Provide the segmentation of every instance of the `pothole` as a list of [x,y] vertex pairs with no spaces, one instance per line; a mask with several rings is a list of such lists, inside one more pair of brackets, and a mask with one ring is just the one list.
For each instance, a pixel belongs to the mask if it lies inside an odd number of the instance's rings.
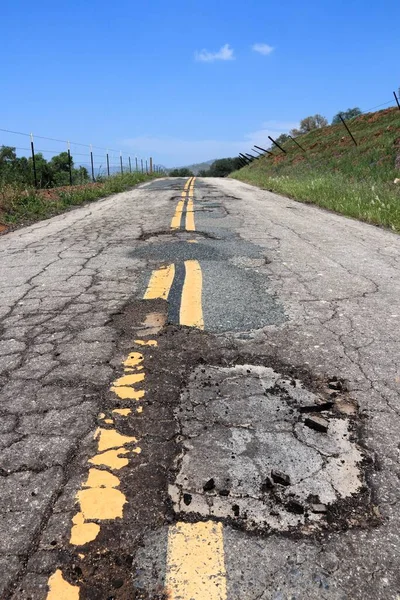
[[357,422],[356,407],[339,388],[341,384],[333,382],[335,399],[307,391],[298,380],[288,379],[270,368],[261,366],[241,365],[227,368],[209,366],[196,369],[182,395],[180,407],[176,412],[181,432],[181,452],[176,465],[176,478],[169,488],[175,511],[181,515],[225,519],[249,530],[270,531],[285,531],[301,528],[304,532],[327,526],[344,527],[363,524],[369,511],[369,494],[365,476],[365,455],[357,440]]
[[189,232],[185,230],[172,231],[171,228],[167,230],[161,230],[146,232],[142,232],[140,236],[138,237],[138,241],[146,241],[152,243],[159,241],[162,236],[163,240],[167,239],[169,241],[186,241],[193,238],[208,239],[216,240],[220,239],[218,236],[212,233],[197,230],[193,232]]

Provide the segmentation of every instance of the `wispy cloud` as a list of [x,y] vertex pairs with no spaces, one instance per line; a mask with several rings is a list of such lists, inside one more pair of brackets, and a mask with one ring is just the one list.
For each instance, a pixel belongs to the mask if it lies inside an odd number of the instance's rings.
[[252,50],[262,55],[266,56],[270,54],[274,51],[274,47],[264,43],[257,43],[252,46]]
[[208,51],[204,49],[201,51],[195,53],[195,60],[202,62],[213,62],[219,60],[225,61],[230,60],[234,60],[235,58],[233,49],[229,44],[225,44],[225,45],[221,47],[219,51],[213,53]]
[[169,166],[184,165],[211,159],[234,156],[241,152],[249,152],[255,144],[267,149],[271,145],[268,135],[274,138],[278,137],[280,134],[298,126],[298,122],[267,121],[261,125],[259,130],[246,134],[242,138],[232,140],[214,139],[202,139],[194,140],[164,137],[143,136],[116,142],[123,147],[140,156],[156,155],[156,161]]

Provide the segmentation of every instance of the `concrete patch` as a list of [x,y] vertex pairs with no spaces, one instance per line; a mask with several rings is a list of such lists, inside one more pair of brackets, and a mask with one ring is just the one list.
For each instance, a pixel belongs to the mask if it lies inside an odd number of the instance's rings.
[[298,380],[287,379],[269,367],[241,365],[228,368],[206,367],[196,369],[181,397],[181,404],[176,413],[181,433],[181,454],[178,459],[176,481],[168,488],[177,513],[226,519],[250,530],[268,530],[287,531],[298,527],[307,532],[328,524],[330,511],[338,503],[352,502],[366,485],[362,467],[364,457],[361,448],[357,445],[354,420],[336,410],[334,403],[306,390]]

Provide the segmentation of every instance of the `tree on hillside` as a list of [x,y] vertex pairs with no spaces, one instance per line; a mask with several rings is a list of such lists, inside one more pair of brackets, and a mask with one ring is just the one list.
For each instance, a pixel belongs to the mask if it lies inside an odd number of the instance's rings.
[[[34,181],[33,162],[32,157],[16,157],[15,147],[4,146],[0,146],[0,184],[9,184],[29,186],[34,186]],[[70,181],[69,176],[69,161],[67,152],[63,152],[55,156],[49,161],[45,159],[42,153],[35,153],[35,162],[36,176],[38,185],[40,188],[64,185],[69,185]],[[84,167],[74,168],[73,158],[71,156],[72,178],[73,184],[84,183],[89,179],[87,170]]]
[[353,107],[355,108],[350,108],[345,111],[340,111],[333,117],[332,122],[333,125],[341,123],[341,121],[340,117],[341,117],[345,120],[351,119],[358,116],[362,114],[362,111],[357,107]]
[[314,114],[316,115],[309,116],[301,120],[299,129],[293,129],[289,132],[293,137],[307,133],[313,130],[323,128],[327,126],[328,122],[326,118],[319,114]]
[[289,135],[284,133],[283,133],[276,138],[274,138],[276,142],[280,145],[282,145],[290,139]]
[[169,172],[169,176],[172,177],[188,177],[193,176],[193,172],[189,169],[184,167],[185,168],[180,168],[174,169]]
[[207,171],[203,171],[201,176],[206,177],[225,177],[234,171],[239,169],[241,166],[241,162],[238,157],[228,158],[219,159],[213,162],[210,167]]

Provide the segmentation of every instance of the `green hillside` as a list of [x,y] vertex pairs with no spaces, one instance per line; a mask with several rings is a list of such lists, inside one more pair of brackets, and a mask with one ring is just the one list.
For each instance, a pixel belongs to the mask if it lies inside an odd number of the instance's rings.
[[189,165],[185,165],[184,169],[185,168],[188,168],[194,175],[198,175],[199,171],[206,170],[208,170],[212,164],[215,160],[216,159],[211,160],[199,163],[197,163]]
[[395,107],[377,112],[365,114],[346,122],[357,143],[357,147],[342,124],[317,129],[296,138],[304,151],[290,138],[283,146],[287,154],[277,149],[272,151],[273,155],[266,155],[229,176],[304,202],[315,203],[322,207],[375,224],[383,225],[400,232],[400,180],[394,184],[395,179],[400,178],[400,111]]

